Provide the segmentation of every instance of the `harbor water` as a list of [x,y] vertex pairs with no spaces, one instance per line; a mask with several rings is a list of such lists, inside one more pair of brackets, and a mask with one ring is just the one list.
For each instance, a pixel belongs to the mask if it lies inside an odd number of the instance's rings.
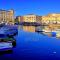
[[18,36],[17,34],[14,38],[16,39],[16,47],[14,48],[12,48],[12,53],[10,53],[0,54],[0,60],[60,60],[60,39],[58,39],[55,37],[50,37],[46,35],[41,34],[36,32],[26,32],[22,30],[18,29]]

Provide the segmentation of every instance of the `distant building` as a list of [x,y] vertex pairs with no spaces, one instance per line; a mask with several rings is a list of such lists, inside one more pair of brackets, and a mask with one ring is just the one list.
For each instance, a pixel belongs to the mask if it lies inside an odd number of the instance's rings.
[[7,10],[9,11],[5,10],[0,10],[0,23],[4,22],[5,23],[10,24],[14,24],[14,11],[12,10]]
[[17,16],[15,20],[15,23],[18,23],[23,22],[23,16]]
[[41,23],[42,16],[40,16],[32,14],[28,14],[28,15],[23,16],[23,21],[26,22],[34,22]]
[[60,24],[60,14],[49,14],[45,16],[42,16],[42,23],[51,24]]
[[42,17],[43,16],[40,16],[32,14],[28,14],[28,15],[21,16],[17,16],[15,20],[15,23],[25,22],[29,23],[27,22],[31,23],[32,21],[32,23],[36,22],[37,23],[41,23]]

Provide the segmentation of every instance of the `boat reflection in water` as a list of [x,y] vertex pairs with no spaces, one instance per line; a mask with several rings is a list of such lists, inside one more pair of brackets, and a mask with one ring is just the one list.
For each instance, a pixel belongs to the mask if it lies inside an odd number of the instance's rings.
[[11,49],[7,49],[5,50],[4,48],[4,51],[0,51],[0,55],[8,54],[12,54],[13,52],[13,50]]

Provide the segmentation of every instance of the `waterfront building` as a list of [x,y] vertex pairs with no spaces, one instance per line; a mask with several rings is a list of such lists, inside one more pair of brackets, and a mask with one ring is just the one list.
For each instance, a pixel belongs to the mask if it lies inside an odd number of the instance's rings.
[[15,23],[18,23],[23,22],[23,16],[17,16],[15,20]]
[[32,14],[28,14],[28,15],[21,16],[17,16],[15,20],[15,22],[19,22],[18,23],[22,22],[26,22],[29,23],[27,22],[32,23],[41,23],[42,17],[43,16],[40,16]]
[[23,21],[26,22],[34,22],[41,23],[42,17],[43,16],[40,16],[32,14],[28,14],[28,15],[23,16]]
[[14,24],[14,10],[2,10],[1,8],[0,13],[0,23],[5,22],[3,23],[10,24]]
[[56,29],[60,29],[60,14],[55,14],[57,13],[53,14],[49,14],[46,16],[42,16],[42,22],[43,24],[47,24],[49,26],[45,26],[44,29],[44,30],[48,31],[46,30],[51,31],[55,31]]
[[49,14],[45,16],[42,16],[42,23],[49,24],[60,24],[60,14],[55,14],[57,13],[53,14]]

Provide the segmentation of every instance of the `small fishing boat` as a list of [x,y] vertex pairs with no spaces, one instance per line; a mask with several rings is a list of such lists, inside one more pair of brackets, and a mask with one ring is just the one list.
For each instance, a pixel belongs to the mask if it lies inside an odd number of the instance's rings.
[[14,36],[18,34],[18,29],[14,28],[2,27],[0,30],[1,31],[0,34],[4,34],[8,36]]
[[8,37],[8,36],[4,34],[0,34],[0,43],[4,42],[7,43],[12,43],[13,48],[15,45],[16,47],[16,40],[12,37]]
[[6,31],[5,30],[5,34],[8,36],[14,36],[18,34],[18,30],[16,29],[10,29]]
[[6,42],[5,42],[0,42],[0,54],[8,53],[12,51],[12,46],[13,48],[12,43]]

